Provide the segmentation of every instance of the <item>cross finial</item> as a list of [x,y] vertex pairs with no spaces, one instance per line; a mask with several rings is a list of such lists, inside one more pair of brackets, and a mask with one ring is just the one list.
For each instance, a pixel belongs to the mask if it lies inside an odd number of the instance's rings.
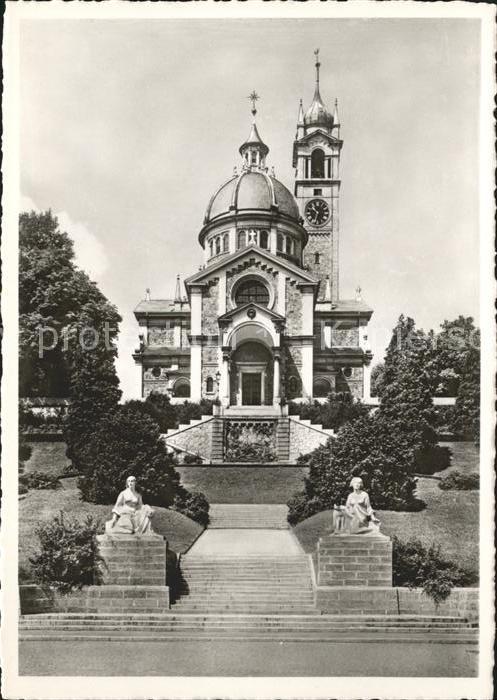
[[256,91],[254,89],[248,97],[249,101],[250,99],[252,103],[252,113],[255,117],[256,111],[256,103],[260,98]]
[[318,85],[319,83],[319,67],[320,69],[319,53],[320,49],[318,47],[314,52],[314,54],[316,58],[316,64],[315,62],[316,70],[316,81]]

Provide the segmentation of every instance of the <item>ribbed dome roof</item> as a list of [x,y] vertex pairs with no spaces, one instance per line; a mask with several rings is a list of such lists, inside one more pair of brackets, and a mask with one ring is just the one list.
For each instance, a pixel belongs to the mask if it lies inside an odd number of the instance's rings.
[[205,224],[219,216],[243,210],[271,211],[272,207],[277,206],[280,212],[298,221],[300,217],[298,206],[291,192],[278,180],[264,172],[247,170],[238,175],[233,177],[225,183],[221,187],[214,195],[208,205],[205,217]]

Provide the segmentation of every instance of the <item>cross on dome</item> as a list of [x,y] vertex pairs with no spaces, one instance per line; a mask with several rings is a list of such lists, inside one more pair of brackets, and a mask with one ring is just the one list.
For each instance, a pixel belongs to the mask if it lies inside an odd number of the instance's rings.
[[254,89],[248,97],[252,104],[252,109],[251,111],[253,118],[251,129],[248,139],[242,145],[239,150],[243,160],[243,168],[256,168],[265,169],[265,159],[269,151],[267,146],[262,140],[258,132],[255,118],[257,113],[256,102],[261,98]]

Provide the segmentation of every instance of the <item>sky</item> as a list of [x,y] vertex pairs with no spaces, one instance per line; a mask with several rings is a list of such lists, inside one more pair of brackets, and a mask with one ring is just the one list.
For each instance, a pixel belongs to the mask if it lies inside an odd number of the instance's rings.
[[153,299],[172,297],[177,273],[184,278],[196,272],[203,259],[197,238],[210,197],[241,161],[237,150],[250,131],[250,91],[258,91],[258,130],[270,150],[267,161],[282,182],[293,191],[292,147],[300,97],[308,107],[314,90],[314,49],[320,47],[322,98],[330,109],[338,98],[342,139],[340,214],[340,297],[352,299],[359,284],[363,298],[374,310],[369,333],[375,363],[381,360],[398,315],[411,315],[425,330],[462,314],[478,318],[479,255],[478,186],[479,21],[471,19],[319,19],[207,20],[151,19],[24,20],[21,25],[20,59],[21,209],[51,209],[74,241],[77,259],[123,316],[117,366],[125,398],[138,395],[138,377],[131,354],[138,344],[138,327],[132,311],[150,287]]

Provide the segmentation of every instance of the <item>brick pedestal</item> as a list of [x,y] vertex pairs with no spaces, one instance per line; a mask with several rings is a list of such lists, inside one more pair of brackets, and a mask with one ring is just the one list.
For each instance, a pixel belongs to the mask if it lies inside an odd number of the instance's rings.
[[156,535],[139,536],[123,535],[110,536],[106,534],[97,537],[100,554],[104,560],[101,566],[103,577],[103,586],[94,587],[89,591],[87,604],[93,608],[101,608],[106,611],[111,607],[121,607],[136,608],[143,612],[157,612],[159,608],[167,608],[169,604],[169,590],[166,584],[166,543],[162,536]]
[[320,539],[318,545],[318,586],[392,587],[392,544],[389,537],[379,534],[349,535],[329,535]]
[[165,585],[166,577],[166,543],[162,536],[156,535],[139,536],[129,535],[102,535],[97,537],[100,553],[105,563],[101,566],[104,584],[123,585],[142,585],[155,586]]

